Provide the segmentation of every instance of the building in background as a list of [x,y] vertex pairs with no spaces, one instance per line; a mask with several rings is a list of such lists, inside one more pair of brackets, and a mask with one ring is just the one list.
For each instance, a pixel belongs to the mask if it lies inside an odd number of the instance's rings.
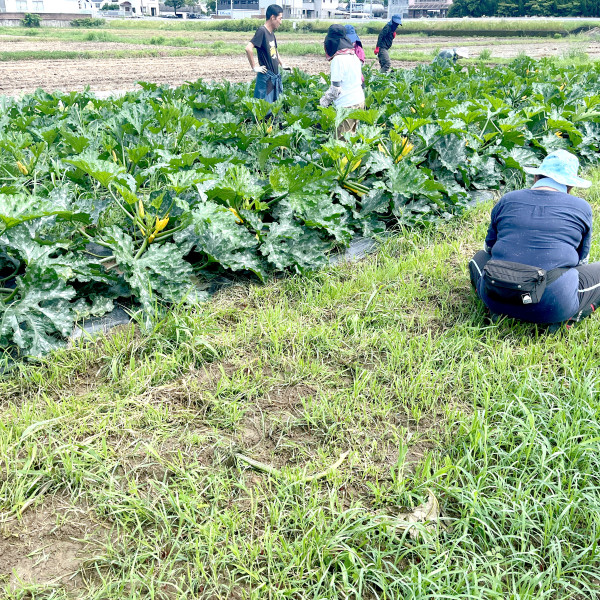
[[217,14],[223,16],[232,16],[232,18],[250,18],[254,17],[265,18],[266,10],[270,4],[277,3],[284,9],[283,15],[285,20],[290,18],[297,19],[305,18],[312,19],[334,19],[339,0],[246,0],[219,0],[217,6]]
[[409,4],[409,0],[388,0],[388,5],[387,10],[389,19],[393,15],[398,14],[402,16],[403,19],[408,17]]
[[338,0],[315,0],[313,1],[305,1],[301,3],[300,17],[309,19],[313,18],[320,19],[334,19],[338,4]]
[[121,10],[125,11],[125,16],[159,16],[160,11],[159,8],[159,0],[117,0]]
[[234,18],[259,18],[261,13],[260,14],[259,0],[217,0],[217,15]]
[[452,4],[452,0],[409,0],[408,15],[409,18],[421,18],[425,17],[442,18],[446,17]]
[[37,13],[60,14],[76,14],[80,12],[79,0],[0,0],[0,13]]
[[361,0],[361,2],[338,3],[337,9],[335,13],[336,17],[343,17],[347,18],[358,13],[380,18],[387,16],[387,9],[383,4],[376,0],[372,2],[368,1],[368,0],[364,2]]
[[446,17],[452,4],[452,0],[389,0],[388,5],[388,16],[390,19],[393,14],[400,14],[403,18]]
[[159,0],[79,0],[80,9],[87,12],[91,11],[96,16],[118,16],[113,14],[114,11],[103,11],[102,8],[109,5],[118,5],[119,16],[159,16],[160,12],[159,4]]

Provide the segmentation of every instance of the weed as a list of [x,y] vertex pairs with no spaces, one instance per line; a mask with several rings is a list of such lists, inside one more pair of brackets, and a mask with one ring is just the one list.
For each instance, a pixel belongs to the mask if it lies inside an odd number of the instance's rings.
[[[53,584],[52,598],[122,598],[124,588],[139,598],[187,597],[418,598],[598,598],[597,516],[600,511],[598,439],[598,319],[593,317],[577,328],[551,336],[536,326],[504,321],[491,326],[469,287],[466,262],[484,240],[490,208],[488,203],[437,232],[401,232],[364,263],[333,266],[306,277],[290,277],[262,286],[232,288],[201,308],[178,307],[150,330],[132,326],[93,341],[81,341],[34,366],[22,366],[0,382],[1,411],[0,445],[4,474],[0,487],[0,508],[6,515],[36,515],[61,497],[71,508],[86,505],[90,520],[112,531],[81,547],[74,568],[80,576]],[[4,564],[25,577],[2,590],[6,599],[22,598],[33,589],[25,574],[39,559],[40,540],[16,524],[22,554],[5,554]],[[441,502],[443,529],[416,527],[422,533],[412,538],[394,517],[424,503],[430,490]],[[215,451],[232,449],[278,468],[279,478],[215,460]],[[324,480],[300,485],[300,477],[327,469],[345,449],[351,456]],[[598,186],[586,196],[597,212]],[[599,241],[593,240],[592,258],[600,257]],[[48,589],[49,580],[40,580],[36,590]],[[588,174],[598,183],[600,171]],[[52,560],[54,547],[43,550]]]

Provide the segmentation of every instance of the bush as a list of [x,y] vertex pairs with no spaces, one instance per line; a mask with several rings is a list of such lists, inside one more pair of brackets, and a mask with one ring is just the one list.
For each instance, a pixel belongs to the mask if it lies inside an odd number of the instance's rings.
[[84,39],[87,41],[110,41],[111,39],[110,35],[105,31],[99,32],[93,31],[85,34]]
[[81,18],[70,21],[70,25],[74,27],[88,28],[95,27],[101,27],[106,23],[105,19],[99,18],[94,18],[89,17],[85,18]]
[[120,10],[120,8],[119,4],[108,4],[101,7],[102,12],[103,11],[116,10]]
[[24,17],[21,22],[22,26],[31,28],[36,27],[41,27],[41,23],[42,19],[40,15],[36,14],[26,13]]

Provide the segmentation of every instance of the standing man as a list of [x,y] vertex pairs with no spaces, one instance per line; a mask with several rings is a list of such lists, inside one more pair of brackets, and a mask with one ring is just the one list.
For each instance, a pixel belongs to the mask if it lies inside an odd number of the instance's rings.
[[380,65],[380,71],[384,73],[389,71],[391,67],[391,61],[389,55],[389,51],[396,36],[396,30],[398,25],[402,25],[402,20],[401,15],[395,14],[387,24],[383,28],[378,36],[377,45],[374,52],[378,57]]
[[[286,69],[283,65],[279,56],[276,39],[274,33],[281,25],[283,17],[283,8],[275,3],[267,7],[265,24],[258,28],[254,36],[245,49],[250,66],[256,74],[256,80],[254,97],[266,100],[268,102],[274,102],[283,93],[282,79],[278,68]],[[259,66],[255,66],[253,51],[256,47]]]

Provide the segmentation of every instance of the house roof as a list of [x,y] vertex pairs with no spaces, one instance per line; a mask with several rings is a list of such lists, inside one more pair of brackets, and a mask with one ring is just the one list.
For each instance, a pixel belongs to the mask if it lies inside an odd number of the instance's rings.
[[417,9],[432,10],[438,10],[448,8],[452,5],[452,0],[409,0],[409,8]]

